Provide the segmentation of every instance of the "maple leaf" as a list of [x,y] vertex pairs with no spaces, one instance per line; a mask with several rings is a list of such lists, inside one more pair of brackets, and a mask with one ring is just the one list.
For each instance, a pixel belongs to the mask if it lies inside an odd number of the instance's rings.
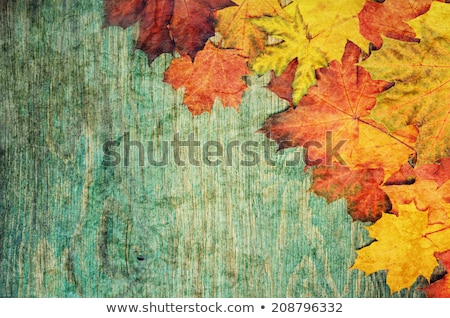
[[105,8],[105,24],[110,25],[120,26],[125,28],[130,26],[140,20],[142,12],[146,4],[146,0],[104,0]]
[[294,103],[296,104],[306,92],[310,86],[316,82],[314,70],[327,65],[327,56],[317,48],[311,45],[307,28],[300,13],[297,11],[292,22],[279,16],[271,17],[264,17],[252,20],[252,23],[259,27],[271,35],[283,41],[279,44],[267,46],[263,54],[258,57],[252,65],[252,69],[260,75],[272,70],[278,77],[282,73],[293,59],[297,59],[298,63],[295,73],[293,84],[294,89],[293,96]]
[[426,164],[419,167],[415,173],[419,177],[426,180],[434,180],[437,184],[439,188],[450,179],[450,158],[443,158],[438,160],[435,164]]
[[387,270],[387,281],[392,293],[411,286],[420,275],[429,278],[438,264],[434,252],[443,252],[450,249],[450,224],[428,225],[428,212],[418,211],[413,203],[408,205],[399,205],[398,216],[386,213],[375,223],[367,228],[370,236],[376,240],[366,247],[359,250],[354,264],[351,269],[358,269],[363,271],[368,275],[380,270]]
[[288,17],[282,9],[278,0],[267,0],[263,1],[257,0],[233,0],[238,6],[228,7],[218,12],[217,17],[218,22],[215,30],[221,34],[224,48],[232,48],[242,50],[241,54],[252,59],[261,53],[265,46],[267,36],[251,23],[249,18],[253,18],[265,16],[275,16]]
[[[415,129],[389,134],[383,126],[376,123],[367,117],[375,104],[376,95],[389,87],[389,83],[382,81],[374,81],[362,67],[355,65],[361,53],[358,47],[349,42],[342,58],[342,64],[336,61],[330,62],[330,67],[317,70],[317,85],[310,88],[307,94],[296,107],[270,117],[259,131],[278,143],[280,148],[300,146],[307,148],[307,155],[306,162],[308,166],[331,164],[333,160],[342,164],[347,164],[350,168],[361,167],[375,169],[382,168],[388,176],[398,170],[402,164],[406,163],[413,149],[411,145],[415,140]],[[338,148],[340,156],[331,157],[331,147]]]
[[382,212],[390,211],[391,205],[386,193],[379,188],[384,179],[384,173],[383,169],[367,169],[351,170],[347,167],[337,165],[330,167],[318,167],[312,172],[313,184],[310,190],[320,196],[325,197],[328,203],[332,202],[341,198],[346,198],[348,212],[354,220],[374,222],[382,216]]
[[354,43],[365,51],[369,48],[369,42],[360,34],[358,14],[362,9],[366,0],[343,0],[339,1],[317,0],[308,1],[302,0],[294,0],[284,8],[293,18],[297,10],[299,10],[308,28],[310,38],[315,47],[320,48],[326,54],[328,61],[339,60],[343,54],[345,46],[348,40]]
[[305,95],[309,87],[317,82],[313,70],[327,66],[329,61],[341,59],[347,40],[351,41],[364,49],[368,49],[369,43],[359,32],[359,24],[357,15],[364,5],[364,0],[346,0],[342,1],[314,0],[309,1],[295,0],[283,9],[292,17],[288,19],[279,16],[251,19],[254,24],[275,38],[282,41],[278,44],[266,46],[264,53],[255,59],[252,68],[257,74],[264,74],[272,69],[278,77],[293,59],[297,58],[298,64],[293,83],[293,100],[295,105]]
[[[435,164],[426,164],[413,169],[407,166],[402,167],[399,172],[392,175],[381,188],[387,193],[394,203],[392,210],[395,213],[398,209],[397,204],[407,204],[414,202],[419,210],[424,211],[428,210],[429,214],[429,224],[443,223],[447,222],[450,211],[450,198],[448,194],[450,191],[450,182],[446,182],[448,180],[450,159],[446,158]],[[402,183],[402,179],[408,181]],[[447,177],[447,180],[443,179]]]
[[388,186],[397,185],[410,185],[415,183],[416,179],[416,173],[413,166],[412,165],[408,163],[401,166],[399,170],[394,173],[385,181],[384,185]]
[[376,107],[372,111],[371,118],[378,122],[385,124],[391,131],[413,124],[419,127],[419,136],[415,146],[418,154],[417,164],[432,163],[441,158],[450,157],[450,150],[448,146],[450,141],[450,62],[448,58],[450,51],[450,24],[441,21],[448,21],[450,14],[450,6],[439,2],[434,2],[429,12],[409,22],[420,39],[420,43],[406,43],[386,38],[381,49],[372,53],[371,57],[360,64],[369,71],[374,78],[394,82],[396,86],[378,96]]
[[403,185],[414,184],[417,178],[424,180],[430,180],[436,182],[436,189],[440,188],[445,183],[450,180],[450,158],[442,158],[437,161],[433,164],[425,164],[415,167],[408,164],[403,165],[400,170],[393,174],[391,176],[384,184],[388,186],[393,185]]
[[[426,296],[432,298],[450,298],[450,275],[446,274],[443,278],[421,289],[425,292]],[[450,250],[442,253],[435,253],[436,258],[440,261],[448,273],[450,270]]]
[[292,82],[294,81],[296,68],[297,70],[298,63],[297,59],[293,59],[288,65],[284,72],[280,76],[276,76],[272,70],[271,73],[271,80],[268,85],[267,88],[273,92],[278,96],[283,99],[287,100],[291,106],[294,106],[293,97],[293,91]]
[[413,41],[418,42],[415,31],[405,22],[413,19],[427,12],[429,9],[433,0],[398,0],[372,1],[368,0],[362,10],[358,15],[360,22],[360,28],[361,34],[373,43],[376,48],[380,48],[383,42],[382,35],[387,37],[404,41]]
[[191,61],[189,57],[183,57],[172,60],[170,67],[165,71],[164,81],[170,84],[176,89],[185,86],[185,91],[184,104],[186,104],[193,115],[198,115],[205,111],[211,112],[216,97],[220,98],[224,106],[230,106],[237,109],[241,101],[243,93],[247,87],[242,79],[242,77],[251,73],[247,66],[247,59],[239,55],[239,50],[219,49],[210,43],[207,43],[204,49],[198,53],[194,62]]
[[439,188],[436,182],[432,180],[427,180],[417,177],[414,183],[410,185],[396,185],[382,186],[381,188],[389,197],[394,203],[392,209],[393,212],[397,212],[398,208],[397,204],[406,204],[414,202],[419,210],[424,211],[428,210],[430,219],[429,220],[429,224],[444,223],[448,220],[448,215],[450,211],[450,204],[448,200],[447,194],[450,189],[450,182]]
[[227,0],[109,0],[104,0],[105,6],[105,25],[110,26],[120,26],[125,28],[139,21],[141,22],[139,36],[136,47],[146,53],[150,63],[158,56],[163,53],[172,53],[175,49],[182,55],[188,55],[193,59],[198,51],[202,49],[209,38],[214,35],[215,11],[231,6],[235,5],[232,1]]

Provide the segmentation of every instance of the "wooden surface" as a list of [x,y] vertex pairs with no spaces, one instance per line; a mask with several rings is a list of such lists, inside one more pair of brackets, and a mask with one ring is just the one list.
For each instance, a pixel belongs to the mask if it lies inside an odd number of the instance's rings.
[[[136,152],[132,152],[130,166],[105,167],[102,145],[107,140],[120,140],[125,132],[130,132],[130,139],[143,142],[171,140],[177,131],[184,140],[192,132],[199,141],[217,140],[225,145],[233,140],[262,142],[265,136],[254,133],[269,115],[284,110],[288,106],[263,87],[268,81],[268,76],[247,78],[249,87],[239,111],[224,107],[217,101],[212,113],[193,118],[182,103],[183,93],[162,82],[163,73],[173,57],[162,55],[149,67],[143,52],[132,50],[138,32],[136,26],[126,30],[116,27],[102,29],[103,15],[102,1],[49,1],[1,1],[0,22],[0,91],[1,97],[0,138],[0,297],[390,297],[390,292],[385,283],[385,272],[367,276],[363,272],[349,270],[356,255],[355,250],[370,241],[362,223],[352,223],[343,200],[330,204],[308,192],[311,181],[302,164],[287,168],[284,162],[294,155],[294,150],[275,155],[276,166],[263,163],[248,168],[238,164],[212,166],[177,166],[171,156],[167,167],[140,166]],[[423,297],[421,292],[404,290],[395,297]],[[245,155],[235,155],[235,163]]]

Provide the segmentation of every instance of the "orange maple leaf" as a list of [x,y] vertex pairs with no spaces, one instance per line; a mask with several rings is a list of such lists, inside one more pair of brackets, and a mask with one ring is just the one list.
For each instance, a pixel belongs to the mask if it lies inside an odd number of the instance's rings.
[[420,178],[416,178],[415,182],[410,185],[399,185],[381,186],[382,190],[387,193],[389,197],[394,203],[392,209],[395,214],[398,210],[397,204],[408,204],[412,202],[416,204],[418,210],[423,211],[429,210],[429,224],[445,223],[448,219],[448,215],[450,214],[450,204],[448,200],[447,194],[450,189],[450,183],[446,183],[439,190],[436,182],[432,180],[424,180]]
[[379,1],[367,0],[364,7],[358,16],[360,21],[360,31],[362,35],[373,43],[376,48],[380,48],[383,42],[382,35],[391,38],[403,41],[413,42],[418,42],[415,31],[405,22],[415,18],[425,13],[429,10],[433,0],[391,0]]
[[237,109],[242,99],[243,92],[247,89],[242,77],[251,74],[247,66],[247,59],[239,55],[239,50],[219,49],[210,43],[207,43],[204,49],[198,53],[194,62],[188,57],[182,57],[173,60],[164,75],[164,81],[170,84],[176,89],[181,87],[185,87],[185,95],[183,101],[193,115],[198,115],[206,111],[211,112],[216,97],[220,98],[224,106],[229,106]]
[[429,180],[433,180],[437,183],[438,187],[442,186],[445,183],[450,179],[450,158],[443,158],[438,160],[435,164],[425,164],[419,167],[416,172],[416,175],[423,179]]
[[[446,274],[443,278],[434,282],[428,286],[421,288],[425,293],[427,297],[434,298],[450,298],[450,275]],[[439,253],[435,253],[436,258],[437,258],[445,269],[446,269],[447,273],[450,271],[450,250],[445,252]]]
[[403,166],[400,170],[392,175],[381,188],[385,191],[394,203],[392,209],[395,214],[398,210],[398,204],[407,204],[414,202],[420,211],[429,211],[429,224],[443,223],[447,222],[450,211],[450,182],[448,182],[450,174],[450,158],[445,158],[434,164],[425,164],[413,169],[408,165]]
[[391,209],[391,204],[386,193],[379,188],[384,179],[384,173],[383,169],[367,169],[351,170],[347,167],[336,165],[332,167],[318,167],[312,171],[313,184],[310,190],[318,195],[326,198],[327,202],[332,202],[344,197],[347,201],[347,209],[353,220],[367,221],[374,222],[380,218],[383,212],[387,212]]
[[438,188],[442,186],[445,183],[450,180],[450,158],[443,158],[438,160],[433,164],[424,164],[419,166],[414,169],[413,165],[408,164],[404,165],[385,182],[385,185],[402,185],[413,184],[417,178],[424,180],[432,180],[436,182]]
[[[401,132],[389,133],[385,127],[368,118],[371,110],[375,104],[377,95],[391,86],[389,82],[377,80],[372,80],[368,72],[361,67],[356,65],[361,54],[360,48],[348,41],[341,63],[332,60],[329,67],[316,70],[317,85],[310,88],[307,94],[301,100],[297,107],[275,115],[268,119],[260,130],[264,134],[278,143],[280,148],[300,146],[307,148],[306,164],[309,166],[330,164],[334,161],[355,168],[383,168],[387,177],[399,169],[401,165],[407,162],[409,157],[414,151],[412,147],[417,135],[417,128],[411,127]],[[334,151],[339,147],[339,157],[335,152],[329,153],[332,146]],[[329,155],[336,155],[332,159]]]

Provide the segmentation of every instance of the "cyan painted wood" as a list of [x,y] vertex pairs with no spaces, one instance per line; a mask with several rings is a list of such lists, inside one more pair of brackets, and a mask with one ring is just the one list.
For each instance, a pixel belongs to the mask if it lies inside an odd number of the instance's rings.
[[[354,261],[356,249],[370,242],[362,223],[352,223],[343,200],[330,204],[308,192],[312,180],[302,164],[286,166],[299,149],[275,154],[275,145],[271,143],[275,166],[263,163],[250,167],[237,164],[237,160],[250,160],[245,155],[234,153],[232,165],[225,163],[215,167],[204,164],[179,166],[174,163],[172,147],[167,166],[140,166],[136,147],[132,147],[129,166],[105,167],[102,146],[108,140],[121,142],[118,149],[123,156],[124,134],[129,131],[131,140],[143,142],[154,141],[156,154],[161,154],[163,141],[170,141],[176,133],[185,141],[191,133],[203,144],[213,139],[225,145],[233,141],[263,143],[265,137],[255,133],[267,117],[286,108],[286,104],[263,87],[268,81],[268,76],[247,78],[249,89],[238,112],[217,102],[212,113],[193,118],[182,102],[183,90],[176,92],[161,79],[172,58],[169,54],[160,56],[150,67],[143,53],[132,49],[139,29],[102,28],[102,1],[40,1],[2,1],[0,20],[1,163],[0,188],[0,297],[390,297],[383,272],[365,277],[363,272],[348,270]],[[394,296],[424,296],[419,292],[405,291]],[[184,149],[181,154],[186,159],[188,155]],[[259,148],[258,154],[262,159],[263,151]]]

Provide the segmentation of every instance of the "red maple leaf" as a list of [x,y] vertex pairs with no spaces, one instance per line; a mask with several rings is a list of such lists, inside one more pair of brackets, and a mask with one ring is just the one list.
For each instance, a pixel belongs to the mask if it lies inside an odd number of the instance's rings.
[[[329,67],[316,70],[317,85],[311,87],[296,108],[291,107],[287,111],[274,115],[268,119],[260,130],[264,134],[278,143],[280,149],[290,147],[302,146],[306,148],[306,162],[307,166],[324,165],[329,165],[333,162],[338,162],[343,165],[347,165],[354,170],[364,168],[383,168],[387,177],[398,170],[402,164],[406,163],[410,154],[414,151],[412,147],[415,141],[417,129],[409,131],[389,133],[385,127],[375,122],[368,117],[376,102],[376,98],[378,94],[391,86],[388,82],[372,79],[368,73],[361,67],[356,65],[361,54],[360,48],[348,41],[341,63],[337,61],[332,61]],[[332,146],[339,150],[339,156],[331,151]]]
[[337,200],[343,198],[347,199],[347,210],[351,217],[355,220],[374,222],[380,218],[383,212],[388,212],[391,206],[388,195],[378,187],[383,183],[384,175],[383,169],[365,169],[353,170],[343,166],[335,165],[331,167],[318,167],[313,170],[313,183],[311,190],[316,194],[325,198],[329,203]]
[[[367,0],[363,9],[358,15],[360,22],[360,30],[361,34],[373,43],[376,48],[380,48],[383,42],[382,35],[391,38],[404,41],[419,41],[416,37],[414,30],[406,22],[415,18],[425,13],[429,10],[433,0],[391,0],[379,1]],[[444,0],[438,0],[444,2]]]
[[[446,274],[443,278],[434,282],[428,286],[421,288],[425,292],[427,297],[434,298],[450,298],[450,278],[449,274]],[[450,271],[450,251],[439,253],[435,253],[436,258],[439,260],[448,273]]]
[[403,165],[396,173],[392,174],[389,178],[385,183],[385,185],[404,185],[413,184],[417,178],[424,180],[430,180],[435,181],[438,187],[442,186],[445,183],[450,179],[450,158],[443,158],[432,164],[424,164],[419,166],[414,169],[413,165],[407,164]]
[[230,0],[104,0],[105,4],[105,26],[120,26],[124,28],[128,27],[136,22],[140,21],[140,30],[136,48],[144,51],[147,55],[150,63],[162,53],[171,53],[175,50],[182,55],[188,55],[193,59],[197,53],[202,49],[209,38],[214,35],[215,11],[222,9],[229,6],[236,5]]
[[296,71],[298,64],[298,60],[294,58],[288,65],[284,72],[280,76],[276,76],[274,71],[271,71],[271,76],[272,78],[267,87],[267,88],[273,92],[278,96],[283,99],[287,100],[292,107],[294,105],[293,100],[293,89],[292,84],[294,80]]

